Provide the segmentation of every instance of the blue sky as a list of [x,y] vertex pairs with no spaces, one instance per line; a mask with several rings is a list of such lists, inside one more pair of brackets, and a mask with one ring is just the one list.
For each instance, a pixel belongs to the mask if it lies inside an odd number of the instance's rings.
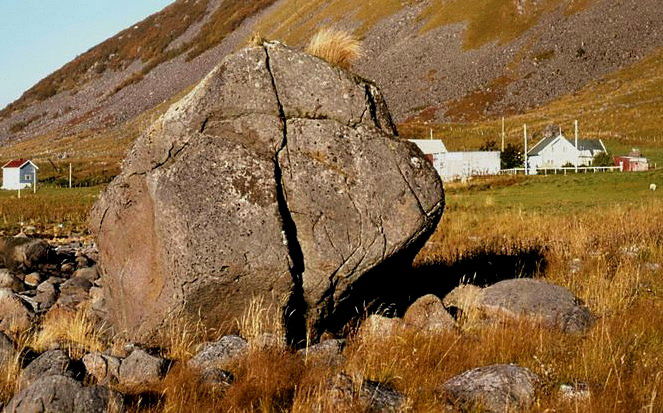
[[17,98],[28,88],[78,55],[132,24],[163,8],[174,0],[0,0],[0,109]]

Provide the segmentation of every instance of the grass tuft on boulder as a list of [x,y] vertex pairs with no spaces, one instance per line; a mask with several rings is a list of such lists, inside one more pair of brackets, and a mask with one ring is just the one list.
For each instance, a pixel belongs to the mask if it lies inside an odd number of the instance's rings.
[[321,58],[331,64],[348,70],[356,60],[362,56],[362,52],[361,41],[351,34],[341,30],[337,30],[329,28],[323,28],[312,37],[306,51],[310,54]]

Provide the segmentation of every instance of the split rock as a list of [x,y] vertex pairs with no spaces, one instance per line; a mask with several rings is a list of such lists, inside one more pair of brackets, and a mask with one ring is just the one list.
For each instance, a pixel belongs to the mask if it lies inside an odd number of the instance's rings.
[[106,189],[92,212],[92,229],[99,245],[99,260],[110,322],[134,342],[153,342],[170,314],[199,317],[209,328],[231,323],[243,315],[252,298],[261,297],[280,308],[287,317],[286,332],[290,339],[305,339],[307,328],[315,336],[334,315],[340,303],[364,290],[353,287],[371,270],[408,265],[439,222],[444,208],[443,186],[436,172],[415,145],[398,137],[384,100],[374,84],[316,58],[276,43],[266,43],[231,54],[183,99],[173,105],[135,144],[124,163],[122,172]]

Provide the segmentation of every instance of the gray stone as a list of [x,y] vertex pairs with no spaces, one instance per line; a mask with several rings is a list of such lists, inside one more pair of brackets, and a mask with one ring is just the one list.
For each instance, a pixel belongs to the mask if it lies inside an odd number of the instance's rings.
[[578,382],[570,384],[564,384],[560,385],[559,392],[561,399],[567,401],[579,401],[586,400],[591,398],[591,392],[588,384],[584,382]]
[[60,285],[60,292],[59,297],[56,303],[56,307],[62,307],[74,309],[80,304],[88,300],[89,298],[89,292],[93,285],[88,279],[80,277],[73,277]]
[[14,276],[8,269],[0,268],[0,288],[9,289],[14,292],[18,292],[23,291],[24,288],[21,280]]
[[370,339],[375,339],[380,340],[399,332],[403,327],[403,320],[398,318],[391,318],[376,314],[372,314],[362,322],[359,332],[360,337],[365,340]]
[[515,410],[527,410],[535,400],[535,392],[540,381],[538,377],[528,369],[514,365],[505,364],[482,367],[467,371],[450,379],[442,385],[443,390],[454,405],[462,409],[473,411],[477,410],[498,413]]
[[409,326],[422,330],[432,332],[438,332],[452,330],[455,326],[455,321],[445,308],[441,300],[437,296],[430,294],[417,299],[407,310],[403,318],[404,323]]
[[587,307],[566,288],[554,285],[541,280],[529,279],[514,279],[500,282],[486,288],[482,291],[480,303],[480,310],[490,318],[508,317],[509,318],[526,317],[535,321],[539,321],[546,325],[558,328],[566,332],[581,332],[587,330],[593,323],[595,319]]
[[206,343],[202,345],[200,350],[193,358],[188,361],[188,366],[193,369],[204,371],[216,368],[226,370],[230,369],[248,353],[249,346],[246,340],[238,336],[231,335],[225,336],[215,342]]
[[32,326],[32,321],[34,317],[34,313],[22,299],[10,290],[6,289],[0,289],[0,331],[4,332],[19,333],[24,332]]
[[407,399],[405,396],[388,385],[379,382],[367,380],[357,380],[350,376],[344,373],[340,373],[331,380],[329,384],[330,388],[330,395],[335,404],[344,406],[361,407],[363,411],[374,412],[400,412]]
[[323,364],[331,366],[340,366],[345,360],[342,354],[345,344],[345,340],[341,339],[329,339],[308,347],[299,350],[298,353],[304,357],[307,363],[311,362],[318,364]]
[[112,356],[96,352],[92,353],[89,353],[84,356],[82,360],[87,372],[96,379],[98,383],[118,383],[119,372],[121,361],[119,358]]
[[57,375],[70,377],[74,377],[74,371],[73,371],[70,357],[63,350],[50,350],[43,353],[24,368],[19,379],[22,387],[27,386],[41,377]]
[[140,349],[136,349],[125,359],[122,362],[119,368],[119,384],[131,387],[135,386],[148,387],[158,384],[164,377],[167,372],[168,362],[164,359],[151,355]]
[[4,264],[4,266],[13,271],[27,272],[35,269],[39,264],[47,262],[52,249],[48,243],[42,240],[19,237],[5,237],[0,239],[0,264]]
[[5,333],[0,332],[0,366],[4,366],[6,363],[11,361],[16,355],[16,350],[13,343],[11,339],[4,334]]
[[122,411],[122,396],[116,392],[99,386],[87,387],[69,377],[57,375],[52,375],[39,378],[22,390],[11,399],[3,411],[9,413],[61,413],[65,412],[78,413],[100,413]]
[[73,278],[78,278],[85,279],[92,283],[98,279],[99,275],[98,270],[96,266],[86,267],[80,268],[73,273]]
[[[397,137],[385,103],[375,85],[313,57],[273,42],[232,54],[185,97],[170,108],[135,144],[125,161],[122,173],[107,188],[92,212],[92,228],[99,245],[101,271],[110,322],[136,342],[154,342],[169,313],[180,312],[202,318],[205,326],[216,327],[240,318],[253,298],[262,296],[268,304],[279,305],[288,317],[285,327],[289,337],[304,338],[307,327],[315,337],[348,293],[361,294],[361,290],[353,288],[364,275],[389,259],[391,267],[408,264],[439,222],[445,202],[440,178],[415,145]],[[205,165],[205,179],[201,179],[200,165]]]

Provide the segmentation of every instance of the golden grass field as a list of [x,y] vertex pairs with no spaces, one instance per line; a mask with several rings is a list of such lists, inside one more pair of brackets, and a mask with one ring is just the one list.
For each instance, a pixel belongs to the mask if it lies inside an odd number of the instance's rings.
[[[473,280],[472,269],[491,272],[490,262],[516,257],[523,264],[500,270],[499,277],[535,276],[566,287],[583,299],[599,319],[587,334],[569,335],[524,322],[487,326],[467,318],[456,331],[434,334],[405,329],[392,337],[350,336],[341,367],[316,366],[279,345],[264,349],[256,347],[235,369],[236,382],[224,393],[202,385],[194,373],[177,363],[160,387],[150,389],[151,398],[134,397],[129,408],[136,412],[217,411],[220,405],[225,411],[361,411],[361,406],[341,406],[331,401],[326,382],[338,372],[389,383],[407,396],[410,411],[441,411],[446,398],[437,389],[443,381],[467,369],[495,363],[516,363],[527,367],[544,379],[533,411],[589,412],[662,411],[663,407],[663,278],[663,194],[648,190],[649,183],[663,181],[663,172],[617,173],[537,177],[495,177],[447,184],[447,208],[441,224],[415,262],[413,273],[424,268],[443,285],[449,280]],[[5,231],[25,211],[25,204],[33,205],[32,222],[48,234],[54,223],[71,219],[70,226],[79,226],[99,187],[85,190],[51,189],[40,192],[33,198],[22,198],[23,208],[17,207],[18,200],[0,196]],[[47,317],[39,327],[18,336],[20,344],[40,351],[57,340],[77,358],[85,351],[122,345],[89,320],[82,309],[80,314],[63,314]],[[165,333],[172,344],[162,354],[180,362],[189,359],[205,335],[199,324],[191,320],[175,324]],[[250,340],[263,333],[278,330],[279,313],[256,303],[244,317],[237,321],[237,330]],[[563,402],[558,396],[559,385],[579,381],[588,383],[593,395],[587,401]],[[0,378],[0,401],[7,401],[16,390],[15,378],[18,371],[16,361],[3,369]],[[46,208],[57,198],[60,208]]]

